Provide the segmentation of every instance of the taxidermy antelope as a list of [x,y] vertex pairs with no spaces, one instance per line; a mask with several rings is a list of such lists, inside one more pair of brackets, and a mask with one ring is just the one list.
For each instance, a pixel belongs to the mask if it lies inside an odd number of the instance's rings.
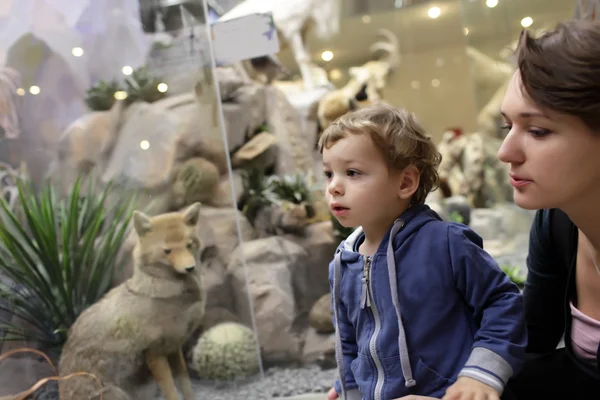
[[398,67],[400,60],[397,37],[392,32],[386,29],[379,29],[377,35],[386,39],[370,45],[370,50],[373,54],[378,51],[384,52],[384,56],[378,59],[369,61],[360,66],[349,68],[350,80],[343,88],[330,92],[320,100],[317,113],[321,129],[325,129],[329,124],[342,115],[358,107],[358,102],[367,100],[370,104],[382,101],[382,94],[388,75]]

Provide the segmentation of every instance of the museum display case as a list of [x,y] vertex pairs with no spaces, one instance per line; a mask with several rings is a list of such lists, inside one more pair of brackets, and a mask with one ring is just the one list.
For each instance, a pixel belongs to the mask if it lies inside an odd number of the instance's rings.
[[[36,398],[57,398],[58,385],[79,399],[101,390],[126,391],[131,396],[172,399],[173,382],[157,384],[165,367],[176,379],[184,398],[263,399],[329,390],[336,374],[328,267],[337,245],[349,232],[332,217],[323,196],[324,181],[316,144],[321,133],[334,119],[352,109],[382,102],[414,111],[445,156],[439,172],[449,192],[433,192],[427,203],[446,219],[468,224],[482,236],[488,249],[516,280],[522,283],[526,241],[531,215],[514,207],[504,168],[494,157],[500,142],[498,105],[514,66],[510,57],[523,27],[540,32],[576,15],[575,2],[558,0],[223,0],[5,0],[0,5],[0,400],[35,393]],[[258,36],[280,50],[269,54],[253,49]],[[234,23],[272,11],[252,29]],[[228,61],[223,45],[235,57],[235,43],[242,54],[256,52],[256,56]]]

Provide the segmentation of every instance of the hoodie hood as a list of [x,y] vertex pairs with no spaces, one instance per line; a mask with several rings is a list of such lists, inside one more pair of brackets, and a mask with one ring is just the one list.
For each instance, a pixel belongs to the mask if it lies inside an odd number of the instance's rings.
[[[394,236],[392,245],[395,249],[409,236],[414,232],[419,230],[423,225],[433,220],[441,221],[441,218],[428,206],[424,204],[413,205],[400,215],[394,222],[394,223],[387,232],[379,246],[377,253],[386,254],[389,243],[389,239],[392,232],[392,227],[398,223],[402,223],[402,229],[397,232]],[[361,240],[364,233],[362,227],[358,227],[344,240],[342,248],[342,260],[351,262],[356,260],[361,256],[355,249],[358,241]]]

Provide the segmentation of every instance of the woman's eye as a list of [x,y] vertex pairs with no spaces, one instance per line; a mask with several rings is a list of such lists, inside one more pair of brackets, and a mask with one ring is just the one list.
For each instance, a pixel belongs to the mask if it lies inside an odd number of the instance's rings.
[[551,132],[550,130],[544,129],[530,129],[530,131],[529,132],[535,137],[539,138],[544,137],[550,134]]
[[501,124],[501,129],[506,131],[510,131],[510,130],[512,127],[512,125],[506,123],[502,125]]

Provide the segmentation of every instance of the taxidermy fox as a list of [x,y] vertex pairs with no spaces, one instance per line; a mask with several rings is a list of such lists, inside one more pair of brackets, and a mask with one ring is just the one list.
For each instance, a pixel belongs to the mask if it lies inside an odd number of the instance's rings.
[[200,243],[196,228],[199,217],[200,203],[195,203],[183,211],[163,214],[151,218],[134,210],[133,223],[139,239],[134,250],[134,273],[130,279],[108,292],[103,298],[83,312],[70,329],[59,364],[59,371],[61,376],[79,372],[91,373],[102,382],[102,390],[95,379],[87,376],[78,376],[59,383],[61,400],[97,400],[101,391],[105,400],[131,400],[155,398],[154,394],[142,393],[144,388],[157,390],[152,383],[152,378],[158,384],[166,400],[180,400],[175,384],[176,380],[185,400],[195,399],[181,348],[192,332],[198,328],[205,309],[205,293],[200,268],[196,264]]

